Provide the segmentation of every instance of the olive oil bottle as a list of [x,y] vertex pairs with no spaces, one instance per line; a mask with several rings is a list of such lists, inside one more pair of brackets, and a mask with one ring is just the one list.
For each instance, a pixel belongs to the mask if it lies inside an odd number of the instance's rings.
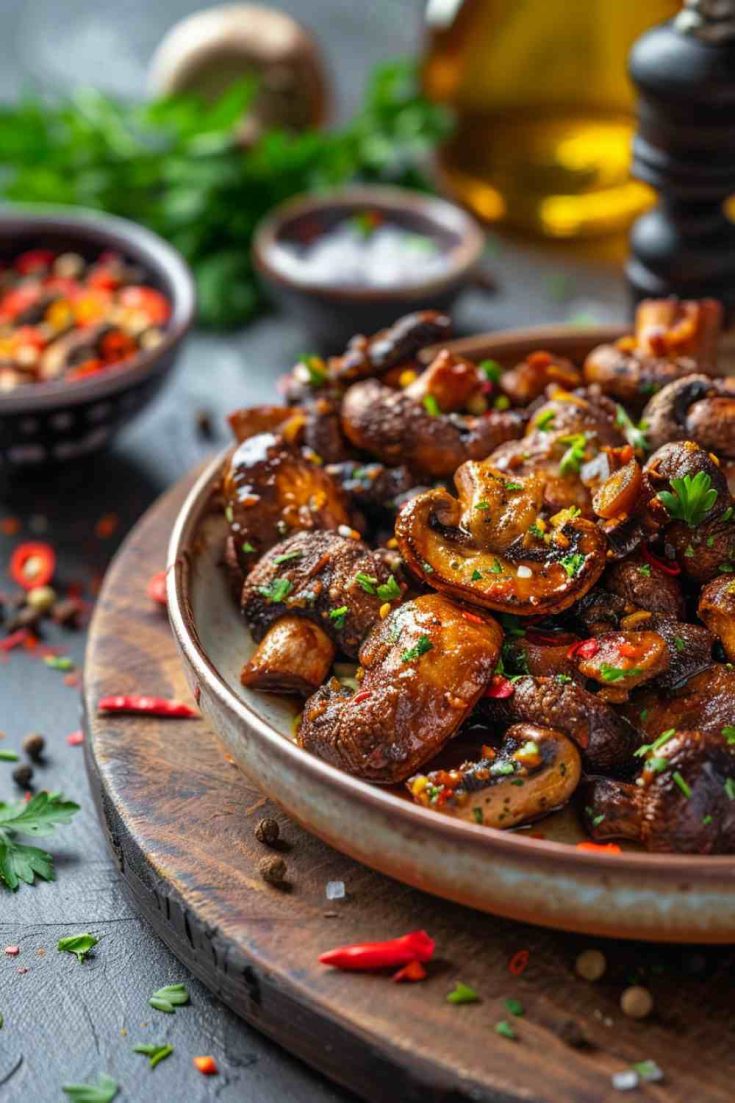
[[673,0],[429,0],[427,7],[428,38],[423,81],[429,96],[454,108],[459,126],[441,153],[440,165],[445,187],[483,219],[556,238],[584,237],[625,228],[651,201],[651,192],[629,175],[634,99],[625,63],[631,45],[645,29],[674,15],[681,6]]

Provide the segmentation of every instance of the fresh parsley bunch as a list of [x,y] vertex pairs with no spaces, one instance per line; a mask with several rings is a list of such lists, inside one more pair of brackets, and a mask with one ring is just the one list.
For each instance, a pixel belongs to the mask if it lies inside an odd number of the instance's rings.
[[359,180],[428,187],[424,166],[428,154],[449,129],[445,110],[421,96],[413,63],[394,61],[381,65],[372,75],[361,110],[343,129],[295,134],[271,129],[246,149],[238,139],[238,127],[256,88],[251,78],[234,85],[212,106],[194,96],[180,95],[143,106],[125,104],[88,89],[53,103],[34,96],[0,109],[0,194],[7,200],[81,205],[123,216],[147,225],[179,249],[193,269],[198,289],[201,321],[219,328],[247,322],[263,307],[262,294],[250,258],[250,245],[257,222],[277,203],[295,194]]
[[55,876],[52,856],[40,848],[17,842],[16,836],[41,836],[51,834],[57,826],[69,822],[80,806],[65,799],[61,794],[42,791],[35,794],[28,802],[0,803],[0,882],[15,891],[21,883],[32,884],[36,876],[43,880],[53,880]]

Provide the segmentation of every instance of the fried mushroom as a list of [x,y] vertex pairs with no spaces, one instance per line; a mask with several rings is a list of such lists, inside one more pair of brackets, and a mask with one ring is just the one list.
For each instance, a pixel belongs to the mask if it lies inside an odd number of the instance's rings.
[[360,650],[357,693],[333,679],[306,701],[297,736],[301,747],[349,773],[377,783],[400,783],[438,753],[467,717],[489,681],[499,658],[503,631],[491,617],[468,612],[439,594],[428,594],[403,604],[374,626]]
[[692,374],[669,384],[651,399],[644,410],[643,417],[650,446],[655,449],[668,442],[693,440],[706,450],[728,459],[735,459],[735,381],[730,379],[712,378],[702,374]]
[[507,730],[498,749],[484,745],[480,759],[463,763],[455,769],[433,771],[411,777],[405,785],[416,803],[462,820],[500,829],[506,829],[530,822],[567,803],[578,785],[581,772],[580,755],[574,743],[559,731],[534,724],[517,724]]
[[729,661],[735,664],[735,577],[725,574],[709,582],[701,591],[697,612],[700,618],[720,641]]
[[275,621],[267,631],[250,660],[243,667],[240,679],[242,684],[249,688],[268,692],[307,695],[311,693],[323,683],[329,674],[336,652],[335,644],[319,625],[296,615],[286,615]]
[[524,616],[555,613],[568,608],[592,587],[604,569],[606,548],[604,538],[594,524],[568,511],[557,515],[549,524],[541,518],[544,482],[536,476],[519,483],[488,463],[466,462],[455,474],[457,499],[442,487],[416,496],[401,510],[394,530],[402,556],[413,573],[433,588],[477,605]]

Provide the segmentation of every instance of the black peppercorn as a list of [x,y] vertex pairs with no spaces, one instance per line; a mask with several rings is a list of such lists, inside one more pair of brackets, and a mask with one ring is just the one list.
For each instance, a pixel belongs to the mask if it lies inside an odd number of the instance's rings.
[[29,790],[33,776],[33,770],[31,766],[27,764],[21,764],[12,771],[12,778],[16,785],[25,790]]
[[259,821],[255,829],[255,836],[258,841],[269,846],[274,846],[279,838],[280,831],[278,822],[270,816]]
[[45,746],[45,739],[40,733],[31,733],[23,739],[21,746],[23,750],[30,759],[37,762],[41,759]]
[[286,876],[287,868],[286,862],[283,858],[276,856],[271,856],[262,859],[258,864],[258,872],[264,881],[274,885],[283,885]]

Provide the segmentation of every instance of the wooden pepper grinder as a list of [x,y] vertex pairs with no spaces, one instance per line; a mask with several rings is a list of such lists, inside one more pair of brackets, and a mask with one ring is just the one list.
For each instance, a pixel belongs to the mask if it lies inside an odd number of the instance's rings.
[[688,0],[677,17],[645,33],[634,45],[630,55],[630,74],[639,92],[638,127],[633,149],[633,175],[653,186],[659,193],[659,203],[635,223],[631,236],[631,254],[626,271],[635,299],[676,295],[683,298],[713,297],[721,300],[731,320],[735,317],[735,224],[724,214],[723,202],[735,192],[735,0]]

